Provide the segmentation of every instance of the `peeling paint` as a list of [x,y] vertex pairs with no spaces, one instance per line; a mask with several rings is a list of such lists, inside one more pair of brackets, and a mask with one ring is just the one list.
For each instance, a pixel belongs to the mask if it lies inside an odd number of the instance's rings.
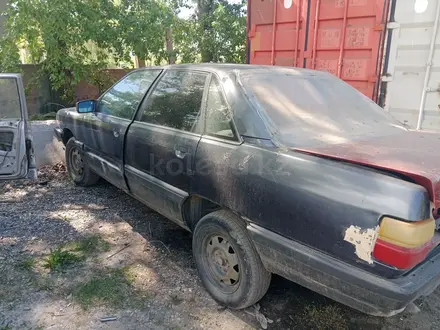
[[351,225],[345,232],[344,240],[354,245],[356,249],[355,253],[360,259],[365,261],[372,265],[373,262],[372,257],[372,253],[378,235],[379,229],[379,225],[374,228],[362,229],[357,226]]

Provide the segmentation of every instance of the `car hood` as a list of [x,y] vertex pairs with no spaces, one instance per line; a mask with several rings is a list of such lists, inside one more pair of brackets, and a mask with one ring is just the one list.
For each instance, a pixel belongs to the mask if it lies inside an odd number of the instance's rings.
[[434,204],[436,209],[440,208],[440,159],[439,155],[440,147],[440,134],[436,133],[409,131],[402,131],[402,133],[395,134],[388,136],[382,136],[356,141],[348,141],[344,143],[300,148],[292,147],[291,149],[309,154],[371,167],[379,169],[388,170],[402,174],[410,178],[427,189]]

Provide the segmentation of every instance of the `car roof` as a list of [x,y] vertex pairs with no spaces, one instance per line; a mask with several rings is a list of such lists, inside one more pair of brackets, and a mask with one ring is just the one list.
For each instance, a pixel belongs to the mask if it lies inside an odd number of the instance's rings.
[[162,66],[143,67],[138,69],[139,70],[152,69],[156,68],[165,69],[174,69],[197,70],[204,70],[214,72],[220,74],[227,74],[235,72],[239,72],[251,74],[256,73],[262,73],[260,72],[268,73],[272,72],[275,74],[292,73],[304,76],[327,75],[327,72],[313,70],[294,67],[276,66],[264,65],[242,64],[209,63],[200,63],[196,64],[178,64]]
[[197,70],[204,71],[216,74],[222,80],[227,77],[232,80],[235,87],[229,88],[226,92],[226,97],[229,104],[233,104],[232,109],[238,131],[242,135],[249,137],[255,137],[261,139],[271,139],[273,136],[273,130],[270,126],[269,122],[263,112],[255,108],[255,105],[251,105],[246,97],[244,88],[237,88],[241,83],[241,78],[253,79],[253,77],[263,75],[275,76],[288,75],[299,77],[329,76],[330,74],[326,72],[299,68],[291,67],[239,64],[199,63],[201,64],[182,64],[161,66],[143,67],[137,70],[151,70],[155,69],[168,70],[174,69],[189,70]]

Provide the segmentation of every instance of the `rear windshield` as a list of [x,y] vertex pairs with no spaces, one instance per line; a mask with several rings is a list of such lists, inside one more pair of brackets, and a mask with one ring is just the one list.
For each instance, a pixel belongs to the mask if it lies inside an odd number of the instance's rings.
[[371,100],[346,83],[329,74],[318,73],[314,76],[313,71],[300,71],[286,70],[282,73],[246,73],[240,77],[244,87],[251,100],[255,102],[269,122],[281,141],[287,145],[297,147],[324,144],[331,144],[342,143],[368,136],[382,136],[400,132],[404,128],[390,115]]

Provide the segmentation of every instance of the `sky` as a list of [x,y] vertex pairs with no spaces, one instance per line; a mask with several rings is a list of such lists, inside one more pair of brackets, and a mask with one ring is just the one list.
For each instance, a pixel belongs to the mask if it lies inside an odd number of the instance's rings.
[[[195,11],[195,6],[191,1],[191,8],[182,8],[179,14],[177,15],[181,18],[189,18]],[[241,0],[228,0],[229,3],[234,3],[232,4],[241,3]]]

